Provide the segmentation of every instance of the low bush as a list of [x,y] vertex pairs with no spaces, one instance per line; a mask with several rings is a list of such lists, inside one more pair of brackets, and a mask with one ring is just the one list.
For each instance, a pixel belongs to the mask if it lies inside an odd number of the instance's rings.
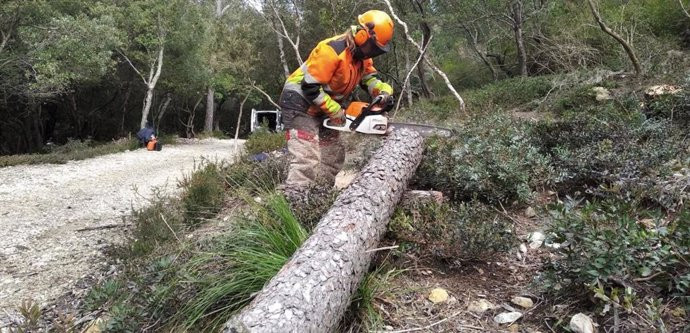
[[250,155],[261,153],[268,153],[282,148],[286,146],[285,132],[273,132],[266,130],[259,130],[254,132],[249,136],[244,145],[246,153]]
[[502,215],[488,206],[478,201],[456,204],[440,204],[433,202],[415,202],[411,206],[397,209],[389,225],[389,236],[397,240],[411,244],[423,253],[431,253],[439,259],[476,260],[486,259],[497,253],[509,250],[515,243],[515,239],[511,222]]
[[[289,204],[282,196],[271,194],[265,198],[265,204],[254,203],[247,215],[236,221],[232,231],[219,238],[210,248],[192,257],[180,267],[174,279],[185,292],[184,299],[171,294],[171,298],[161,300],[174,308],[173,321],[188,329],[217,330],[232,314],[246,305],[268,280],[274,276],[308,236],[308,234],[290,210]],[[165,308],[165,303],[157,305]]]
[[[551,212],[553,221],[549,231],[551,235],[547,241],[557,244],[540,285],[549,293],[578,295],[579,299],[586,302],[590,300],[601,307],[621,307],[628,312],[645,307],[649,310],[650,302],[666,303],[681,301],[690,307],[690,300],[687,296],[690,291],[690,215],[690,207],[685,207],[676,215],[668,216],[659,211],[645,210],[620,201],[608,201],[579,203],[571,201],[554,206]],[[647,322],[656,324],[660,319],[658,312]],[[590,293],[583,293],[582,288],[588,288]],[[625,318],[621,327],[627,327]],[[632,315],[632,320],[638,319]]]
[[630,108],[625,106],[638,103],[626,99],[623,103],[609,102],[598,106],[580,102],[576,108],[565,111],[558,120],[542,121],[531,128],[532,145],[538,147],[541,154],[549,156],[557,175],[555,183],[559,192],[566,194],[587,194],[600,197],[612,197],[639,202],[648,202],[657,204],[671,209],[681,201],[681,197],[672,198],[666,195],[664,200],[660,201],[660,194],[672,179],[672,175],[683,168],[682,164],[688,155],[688,138],[681,126],[666,119],[648,119],[638,107]]
[[127,255],[143,256],[150,253],[163,244],[175,239],[177,232],[181,230],[184,220],[184,216],[181,211],[181,204],[178,199],[164,196],[158,191],[155,190],[149,205],[144,208],[134,211],[132,218],[133,222],[132,235],[132,239],[129,245]]
[[4,156],[0,156],[0,167],[29,164],[43,164],[47,163],[54,164],[63,164],[75,160],[82,160],[108,154],[111,154],[135,149],[139,147],[138,141],[133,139],[122,139],[103,144],[95,144],[90,141],[70,140],[67,144],[46,149],[47,153],[39,154],[10,155]]
[[524,77],[507,79],[492,83],[480,88],[466,91],[463,96],[467,102],[467,108],[473,112],[483,111],[492,113],[497,109],[506,109],[525,105],[533,102],[537,102],[549,93],[554,86],[549,76],[536,76],[534,77]]
[[417,171],[413,182],[418,188],[441,190],[453,200],[457,201],[475,198],[492,203],[517,201],[524,202],[530,199],[534,190],[549,183],[552,175],[549,158],[541,154],[529,137],[528,125],[520,123],[502,114],[487,116],[481,116],[469,121],[462,127],[457,129],[457,134],[451,138],[439,138],[428,140],[423,161]]
[[220,209],[225,198],[225,183],[223,175],[223,170],[225,166],[212,163],[202,163],[191,175],[186,177],[179,183],[183,190],[181,201],[185,223],[192,225],[199,224],[202,220],[214,217]]
[[288,164],[288,158],[286,154],[279,156],[274,156],[262,161],[255,161],[244,159],[238,161],[224,169],[223,173],[223,177],[226,183],[231,189],[253,195],[267,192],[273,190],[287,178]]

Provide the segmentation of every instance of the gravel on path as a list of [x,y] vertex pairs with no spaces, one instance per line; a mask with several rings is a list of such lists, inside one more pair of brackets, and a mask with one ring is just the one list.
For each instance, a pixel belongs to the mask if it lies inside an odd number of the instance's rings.
[[202,160],[230,160],[235,150],[234,140],[204,139],[166,147],[160,152],[150,152],[143,149],[108,155],[64,164],[24,165],[0,168],[0,324],[15,313],[18,305],[28,298],[44,305],[69,290],[77,281],[99,267],[104,260],[103,249],[123,239],[126,219],[134,209],[145,207],[155,187],[171,195],[178,190],[177,185],[182,176],[189,173]]

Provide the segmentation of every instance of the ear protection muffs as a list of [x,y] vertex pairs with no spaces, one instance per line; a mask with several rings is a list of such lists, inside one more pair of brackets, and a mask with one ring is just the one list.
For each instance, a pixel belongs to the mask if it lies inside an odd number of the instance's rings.
[[367,30],[361,27],[357,26],[353,26],[351,27],[355,43],[357,46],[361,46],[369,40],[371,36]]

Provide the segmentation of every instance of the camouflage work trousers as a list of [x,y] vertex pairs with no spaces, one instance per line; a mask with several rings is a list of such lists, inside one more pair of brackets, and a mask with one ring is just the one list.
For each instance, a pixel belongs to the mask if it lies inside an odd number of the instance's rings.
[[284,185],[285,188],[307,188],[317,183],[332,186],[335,182],[335,177],[342,168],[345,158],[345,148],[338,131],[328,129],[322,126],[323,120],[327,117],[316,117],[306,114],[310,105],[301,95],[292,91],[284,91],[280,98],[283,120],[286,129],[287,145],[290,161],[287,179]]

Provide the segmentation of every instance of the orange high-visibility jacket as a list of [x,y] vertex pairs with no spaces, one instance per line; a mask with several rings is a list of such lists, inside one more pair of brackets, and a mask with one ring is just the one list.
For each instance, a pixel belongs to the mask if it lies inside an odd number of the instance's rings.
[[351,52],[347,50],[346,35],[340,35],[322,41],[313,49],[309,57],[302,66],[290,75],[286,81],[284,89],[295,91],[314,104],[307,110],[310,115],[315,116],[324,113],[330,116],[336,114],[341,108],[340,102],[350,95],[355,88],[359,84],[368,91],[371,96],[376,96],[383,92],[393,95],[393,90],[391,86],[383,82],[376,77],[377,72],[373,65],[372,59],[358,60],[354,59]]

